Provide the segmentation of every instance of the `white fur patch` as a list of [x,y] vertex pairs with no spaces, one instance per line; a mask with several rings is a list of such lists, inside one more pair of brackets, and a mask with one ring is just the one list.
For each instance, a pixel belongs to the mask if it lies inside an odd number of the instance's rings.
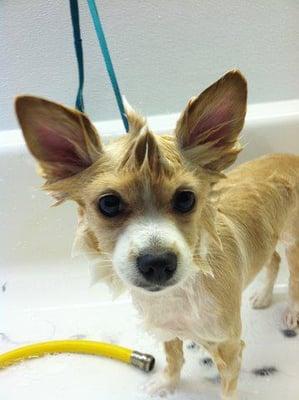
[[197,268],[197,272],[193,272],[190,276],[179,285],[172,288],[155,293],[148,293],[135,289],[131,289],[132,298],[141,318],[143,327],[157,339],[163,341],[167,341],[172,340],[178,337],[182,340],[190,340],[200,344],[206,341],[221,341],[227,339],[227,333],[221,330],[219,321],[221,318],[220,307],[215,298],[207,290],[202,282],[203,274]]
[[192,268],[192,255],[188,245],[182,235],[176,227],[171,221],[164,218],[153,212],[146,216],[138,219],[131,223],[121,235],[118,240],[112,258],[114,267],[121,278],[125,282],[130,286],[136,286],[138,281],[141,285],[144,281],[136,266],[136,257],[145,252],[157,253],[167,251],[172,251],[178,256],[178,264],[177,269],[174,275],[170,280],[170,284],[174,284],[178,283],[184,279]]

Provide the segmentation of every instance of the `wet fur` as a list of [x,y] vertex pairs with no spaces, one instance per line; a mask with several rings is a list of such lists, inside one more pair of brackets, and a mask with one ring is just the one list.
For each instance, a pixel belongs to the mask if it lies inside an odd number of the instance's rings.
[[[269,306],[271,299],[272,291],[279,264],[279,257],[275,251],[278,239],[285,240],[290,270],[289,306],[285,315],[286,325],[290,328],[297,327],[299,309],[299,156],[274,154],[245,164],[224,175],[223,170],[233,163],[241,149],[238,138],[243,125],[246,109],[246,82],[238,72],[230,72],[196,98],[191,99],[178,122],[174,136],[156,136],[150,131],[145,120],[127,105],[130,133],[103,147],[92,125],[83,114],[46,101],[28,96],[17,98],[16,109],[28,147],[38,161],[46,183],[44,188],[60,202],[70,198],[78,203],[79,224],[75,247],[87,253],[94,262],[97,277],[105,280],[117,293],[128,288],[147,329],[164,341],[168,367],[147,387],[150,392],[161,394],[174,389],[178,382],[183,361],[182,340],[190,339],[204,346],[211,354],[220,372],[223,399],[236,399],[236,389],[242,353],[240,306],[242,292],[265,264],[269,277],[262,292],[256,294],[252,304],[257,307]],[[189,270],[178,284],[154,294],[138,289],[121,279],[112,261],[112,255],[119,238],[134,221],[148,212],[153,206],[155,215],[165,219],[181,234],[188,246],[191,256]],[[115,191],[120,194],[128,206],[121,218],[107,219],[100,215],[96,206],[100,194]],[[174,214],[170,206],[173,193],[180,187],[189,188],[197,195],[197,205],[194,212],[184,215]],[[49,141],[39,121],[55,130],[57,121],[62,127],[56,142]],[[66,150],[71,151],[69,164],[52,150],[67,143]],[[81,136],[76,133],[79,129],[85,133]]]

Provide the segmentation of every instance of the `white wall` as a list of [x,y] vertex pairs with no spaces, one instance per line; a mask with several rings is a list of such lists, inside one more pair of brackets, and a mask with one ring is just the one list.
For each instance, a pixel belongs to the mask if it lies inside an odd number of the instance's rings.
[[[121,88],[131,103],[147,115],[175,112],[180,110],[190,96],[196,94],[230,68],[239,67],[250,81],[250,103],[298,98],[299,88],[299,0],[263,0],[258,1],[236,0],[223,1],[217,0],[149,0],[145,1],[131,0],[98,0],[107,37]],[[0,129],[12,129],[17,126],[13,112],[13,97],[20,93],[29,93],[46,97],[71,105],[74,101],[77,88],[77,73],[74,55],[68,0],[0,0]],[[79,0],[80,4],[86,68],[86,81],[85,94],[86,110],[94,120],[119,118],[111,88],[105,72],[85,0]]]

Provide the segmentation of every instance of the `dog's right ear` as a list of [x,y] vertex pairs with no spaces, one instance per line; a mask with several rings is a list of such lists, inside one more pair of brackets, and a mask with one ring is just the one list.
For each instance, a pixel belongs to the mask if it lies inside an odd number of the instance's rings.
[[100,140],[95,128],[85,114],[44,99],[32,96],[20,96],[16,98],[15,107],[17,116],[24,135],[25,140],[30,151],[37,160],[41,168],[43,176],[51,183],[74,175],[89,167],[92,163],[98,159],[103,150]]

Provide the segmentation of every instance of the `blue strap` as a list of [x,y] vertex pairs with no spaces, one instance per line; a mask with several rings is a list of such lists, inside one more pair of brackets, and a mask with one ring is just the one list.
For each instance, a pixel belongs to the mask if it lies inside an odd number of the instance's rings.
[[76,108],[82,112],[84,112],[83,90],[84,82],[84,72],[83,55],[82,42],[80,28],[79,12],[78,5],[78,0],[69,0],[72,22],[74,42],[75,49],[78,67],[79,83],[76,100]]
[[95,2],[94,0],[87,0],[89,8],[93,21],[97,36],[101,49],[104,59],[107,71],[109,75],[116,99],[121,116],[126,132],[130,131],[129,130],[128,122],[119,88],[118,84],[111,59],[108,48],[104,33]]

